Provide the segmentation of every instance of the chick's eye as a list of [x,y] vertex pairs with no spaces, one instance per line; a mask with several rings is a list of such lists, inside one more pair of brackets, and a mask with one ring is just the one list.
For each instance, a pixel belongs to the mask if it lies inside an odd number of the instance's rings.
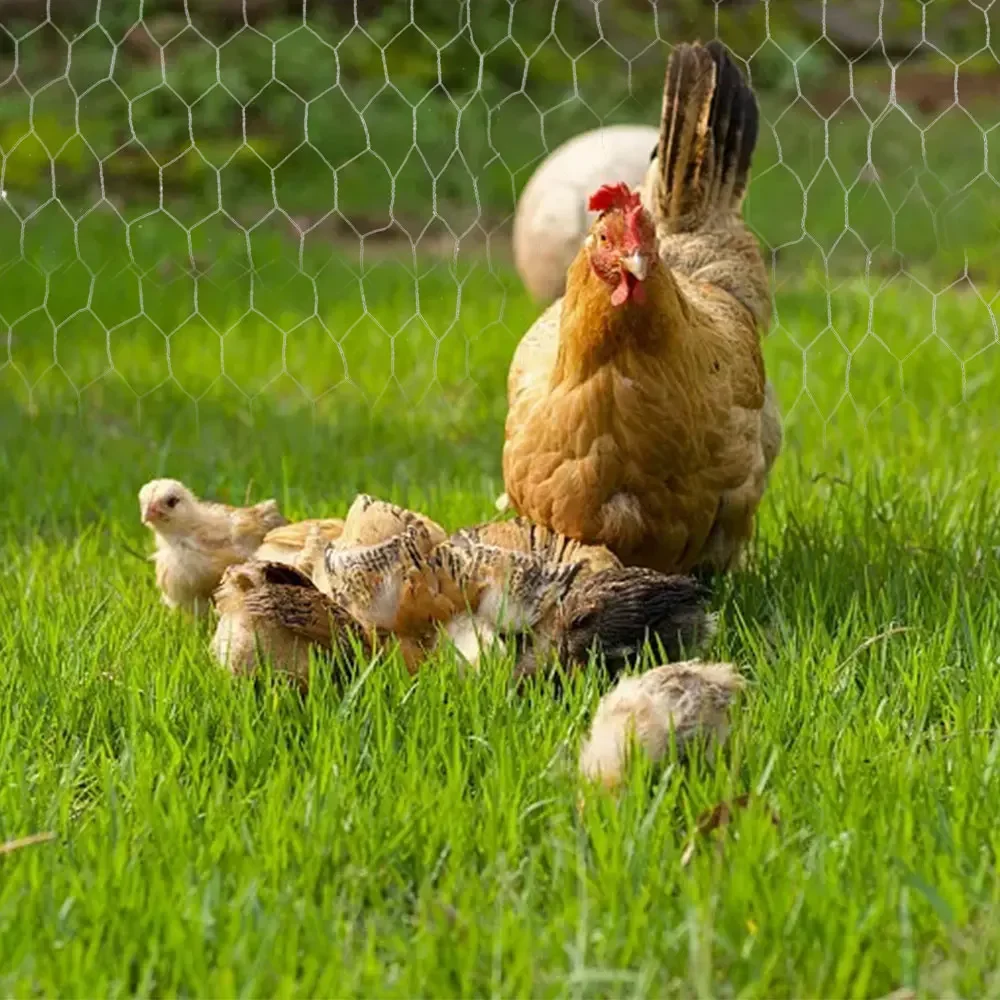
[[167,507],[171,509],[175,508],[179,502],[179,498],[175,496],[170,496],[165,502]]

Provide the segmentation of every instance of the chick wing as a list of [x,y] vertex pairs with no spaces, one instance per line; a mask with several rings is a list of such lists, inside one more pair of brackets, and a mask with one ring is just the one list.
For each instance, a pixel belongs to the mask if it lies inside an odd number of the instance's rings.
[[533,522],[527,518],[519,516],[508,520],[494,521],[459,530],[451,536],[451,542],[458,547],[491,546],[533,555],[548,563],[584,563],[587,571],[592,572],[621,566],[620,560],[604,545],[587,545]]

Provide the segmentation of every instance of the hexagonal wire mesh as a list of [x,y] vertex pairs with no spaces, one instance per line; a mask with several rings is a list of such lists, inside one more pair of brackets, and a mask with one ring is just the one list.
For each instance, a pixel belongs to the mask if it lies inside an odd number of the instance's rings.
[[[250,3],[49,3],[8,4],[0,44],[6,67],[0,93],[3,204],[0,213],[0,322],[6,334],[0,377],[40,407],[53,378],[79,398],[112,380],[141,399],[168,386],[183,391],[195,407],[222,386],[250,400],[279,389],[314,405],[352,386],[369,403],[391,386],[417,396],[447,379],[477,383],[480,373],[472,342],[501,333],[505,356],[534,314],[510,279],[508,249],[515,198],[535,167],[562,140],[586,128],[619,121],[656,123],[664,62],[679,22],[660,4],[552,0],[530,7],[509,2],[440,6]],[[810,407],[825,421],[846,403],[863,419],[905,395],[907,360],[930,345],[954,374],[952,404],[976,391],[998,354],[995,242],[998,214],[996,2],[929,0],[904,17],[892,3],[802,4],[797,34],[777,19],[789,11],[773,2],[708,5],[707,28],[731,47],[760,95],[764,121],[746,213],[771,260],[775,294],[774,364],[794,368],[795,397],[782,399],[786,412]],[[877,355],[897,372],[891,383],[865,384],[865,358]],[[944,324],[941,301],[957,304]],[[802,298],[804,284],[823,294]]]

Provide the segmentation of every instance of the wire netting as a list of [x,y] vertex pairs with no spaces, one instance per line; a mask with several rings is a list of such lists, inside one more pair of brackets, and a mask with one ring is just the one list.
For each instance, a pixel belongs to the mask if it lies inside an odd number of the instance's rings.
[[[539,163],[565,139],[584,130],[621,122],[656,124],[665,59],[686,26],[665,3],[549,0],[542,3],[330,4],[79,2],[5,3],[0,26],[0,326],[6,334],[0,360],[2,384],[37,409],[55,387],[79,400],[112,384],[141,400],[168,387],[197,406],[222,386],[251,400],[278,389],[308,406],[350,390],[371,403],[393,385],[417,400],[445,380],[481,382],[476,340],[502,337],[510,346],[534,315],[510,271],[510,235],[518,194]],[[919,351],[934,350],[948,385],[942,403],[957,406],[982,387],[998,357],[996,259],[1000,198],[997,3],[978,2],[780,4],[773,2],[699,4],[697,28],[729,44],[760,96],[763,123],[746,210],[772,268],[778,364],[797,367],[783,409],[810,408],[825,420],[847,404],[861,420],[907,397],[906,363]],[[864,377],[875,357],[897,374],[870,387]],[[941,301],[956,307],[942,323]]]

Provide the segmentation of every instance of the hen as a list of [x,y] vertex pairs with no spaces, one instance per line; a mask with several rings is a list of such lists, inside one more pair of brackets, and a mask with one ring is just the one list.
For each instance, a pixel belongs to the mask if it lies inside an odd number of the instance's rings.
[[764,370],[760,339],[770,320],[768,280],[759,248],[740,213],[759,124],[755,97],[722,45],[678,45],[668,65],[659,142],[640,195],[623,184],[602,187],[591,197],[590,208],[601,212],[568,271],[566,294],[543,313],[519,344],[510,367],[503,472],[508,499],[518,513],[581,542],[606,545],[625,563],[672,573],[729,569],[749,538],[768,474],[781,445],[780,415]]
[[138,493],[142,522],[155,533],[156,549],[151,558],[156,564],[156,580],[166,606],[205,611],[226,567],[248,560],[256,551],[269,531],[287,523],[273,498],[247,508],[200,500],[181,482],[171,479],[156,479],[145,484]]

